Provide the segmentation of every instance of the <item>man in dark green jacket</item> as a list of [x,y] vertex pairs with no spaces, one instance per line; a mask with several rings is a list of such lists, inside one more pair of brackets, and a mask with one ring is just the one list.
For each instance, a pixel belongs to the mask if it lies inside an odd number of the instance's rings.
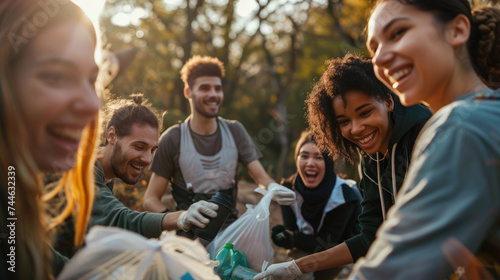
[[[95,180],[97,187],[89,227],[96,225],[119,227],[139,233],[148,238],[158,238],[163,230],[181,230],[188,231],[193,226],[204,228],[208,224],[209,220],[206,216],[213,218],[217,215],[216,211],[218,206],[207,201],[200,201],[191,205],[187,211],[179,211],[163,213],[140,212],[131,210],[125,206],[113,195],[113,179],[118,178],[127,184],[135,184],[140,180],[144,168],[151,163],[154,153],[158,146],[158,137],[160,124],[156,115],[152,111],[147,103],[144,104],[142,95],[132,95],[133,100],[119,100],[108,104],[108,112],[111,116],[107,125],[103,141],[98,151],[98,158],[95,164]],[[70,256],[75,252],[63,245],[59,250]],[[60,239],[73,240],[68,236],[63,238],[60,234]],[[66,234],[71,235],[68,230]]]
[[138,182],[144,169],[151,163],[154,153],[158,146],[159,122],[157,117],[152,111],[147,104],[143,104],[142,95],[133,95],[129,102],[119,101],[117,106],[113,104],[115,108],[106,128],[105,139],[99,150],[99,156],[96,163],[95,178],[98,188],[92,213],[91,226],[96,225],[114,226],[127,229],[149,237],[158,237],[163,230],[189,230],[192,225],[204,228],[209,221],[202,213],[212,218],[216,216],[217,205],[206,201],[201,201],[192,205],[187,211],[181,211],[162,213],[140,212],[130,210],[115,198],[113,194],[113,183],[112,179],[117,178],[128,184],[134,184]]

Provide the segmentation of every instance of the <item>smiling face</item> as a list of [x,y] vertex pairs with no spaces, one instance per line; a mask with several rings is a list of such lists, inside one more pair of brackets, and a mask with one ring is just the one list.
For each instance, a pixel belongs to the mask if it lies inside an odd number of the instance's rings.
[[388,1],[379,5],[373,12],[368,25],[368,35],[367,46],[373,57],[374,70],[378,78],[382,81],[398,95],[404,105],[413,105],[423,101],[433,107],[446,101],[446,92],[452,78],[453,73],[457,68],[454,49],[446,39],[449,34],[445,29],[434,17],[431,13],[419,10],[410,5],[402,4],[397,1]]
[[74,22],[66,22],[62,24],[50,26],[40,32],[27,46],[14,68],[14,85],[20,101],[25,130],[24,137],[30,153],[41,171],[53,172],[71,169],[75,164],[76,155],[84,127],[93,121],[99,108],[99,102],[95,89],[95,82],[98,72],[98,68],[94,60],[94,52],[95,42],[89,30],[81,24]]
[[320,151],[316,145],[312,142],[308,142],[303,145],[300,149],[296,161],[297,168],[299,175],[307,188],[316,188],[320,184],[323,179],[325,175],[325,162],[323,157]]
[[[110,162],[111,167],[115,176],[124,182],[131,185],[138,182],[143,172],[143,169],[151,163],[154,153],[158,147],[158,130],[150,125],[146,125],[132,124],[129,135],[119,138],[115,141],[110,140],[110,142],[113,146]],[[112,126],[108,132],[108,137],[113,137],[114,129]]]
[[388,145],[392,130],[392,123],[389,116],[389,112],[393,110],[393,101],[391,97],[385,101],[380,101],[373,97],[361,91],[353,90],[345,93],[345,104],[341,97],[334,98],[333,105],[335,116],[340,128],[343,137],[352,142],[368,154],[374,154],[378,152],[385,154],[388,148]]
[[188,98],[190,98],[192,109],[192,113],[195,114],[200,115],[206,118],[212,118],[217,117],[221,105],[223,100],[223,92],[221,78],[214,76],[202,76],[195,79],[193,86],[187,89],[188,93]]

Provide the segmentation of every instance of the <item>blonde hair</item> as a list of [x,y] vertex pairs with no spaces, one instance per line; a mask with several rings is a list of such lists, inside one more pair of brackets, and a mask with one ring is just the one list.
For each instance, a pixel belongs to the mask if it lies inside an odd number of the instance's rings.
[[[52,279],[52,265],[53,255],[49,246],[51,240],[50,229],[63,220],[74,210],[76,219],[75,230],[75,244],[81,245],[91,211],[94,193],[94,182],[92,168],[95,158],[94,153],[98,127],[98,118],[85,128],[77,155],[75,167],[70,171],[66,172],[58,187],[49,193],[44,194],[44,188],[40,178],[40,171],[37,164],[28,152],[26,144],[20,141],[23,127],[23,118],[19,116],[20,102],[12,84],[12,67],[23,53],[23,49],[39,31],[56,22],[77,21],[92,29],[92,34],[96,34],[92,24],[74,3],[49,0],[5,0],[0,5],[0,130],[0,178],[2,186],[0,196],[0,211],[4,217],[0,223],[2,230],[6,229],[7,216],[8,196],[8,177],[15,177],[15,212],[12,216],[18,217],[15,223],[16,279]],[[51,220],[44,209],[44,202],[64,188],[67,204],[65,209]],[[31,28],[31,33],[25,31],[31,23]],[[8,168],[13,169],[14,174],[7,173]]]

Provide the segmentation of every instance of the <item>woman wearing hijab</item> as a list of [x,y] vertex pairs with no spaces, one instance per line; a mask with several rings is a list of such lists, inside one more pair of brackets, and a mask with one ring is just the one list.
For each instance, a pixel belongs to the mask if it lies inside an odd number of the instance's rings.
[[[296,144],[295,155],[297,172],[287,179],[283,180],[282,184],[294,190],[297,198],[295,203],[290,206],[281,206],[284,225],[277,225],[272,230],[272,238],[274,243],[279,246],[290,250],[290,255],[293,259],[328,249],[359,233],[357,218],[361,211],[359,191],[351,180],[343,180],[335,174],[333,160],[327,153],[323,153],[318,149],[315,138],[311,132],[305,130]],[[314,272],[314,279],[332,279],[341,271],[342,267]]]

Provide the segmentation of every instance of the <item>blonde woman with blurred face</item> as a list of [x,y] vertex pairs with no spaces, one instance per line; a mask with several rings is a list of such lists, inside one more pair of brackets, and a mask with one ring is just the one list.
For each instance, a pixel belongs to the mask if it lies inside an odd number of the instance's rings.
[[472,11],[468,1],[464,0],[421,1],[390,0],[378,2],[369,20],[367,45],[372,53],[374,68],[378,78],[401,97],[403,103],[407,105],[425,102],[435,113],[422,130],[416,143],[412,162],[398,199],[366,257],[355,265],[353,279],[446,279],[454,277],[468,279],[496,279],[500,277],[498,270],[499,263],[500,197],[500,93],[496,89],[500,84],[500,40],[500,9],[496,7],[487,7]]
[[[97,129],[99,101],[96,93],[95,84],[99,70],[94,59],[94,51],[96,44],[96,33],[90,21],[77,6],[70,2],[55,1],[17,0],[0,3],[0,61],[1,107],[0,136],[2,180],[1,211],[3,219],[1,223],[2,236],[0,273],[1,279],[52,279],[63,264],[63,258],[50,248],[51,239],[48,231],[74,211],[76,230],[75,244],[81,246],[92,203],[94,185],[91,171]],[[67,198],[66,207],[50,220],[43,203],[63,189]],[[41,172],[65,172],[62,180],[57,188],[45,194],[40,178]]]

